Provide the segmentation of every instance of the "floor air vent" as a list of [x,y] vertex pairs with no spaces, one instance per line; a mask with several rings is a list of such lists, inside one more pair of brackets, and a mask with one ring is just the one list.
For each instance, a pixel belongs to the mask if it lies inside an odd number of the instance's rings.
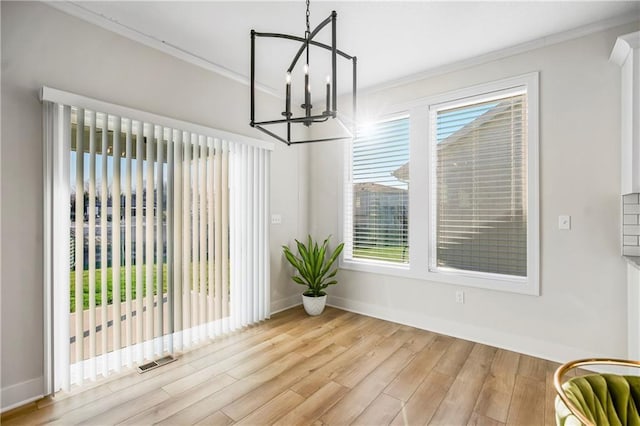
[[168,355],[154,361],[138,366],[138,372],[143,373],[162,366],[170,363],[176,361],[176,358],[170,355]]

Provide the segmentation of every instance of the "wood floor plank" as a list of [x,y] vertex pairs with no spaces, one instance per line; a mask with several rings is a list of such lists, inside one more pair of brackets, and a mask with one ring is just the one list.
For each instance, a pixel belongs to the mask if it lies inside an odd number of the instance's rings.
[[208,383],[215,382],[216,377],[221,377],[224,373],[219,373],[216,369],[212,368],[210,369],[204,369],[196,370],[192,373],[181,378],[162,387],[162,389],[170,395],[175,396],[179,395],[186,391],[204,383]]
[[323,316],[309,317],[300,306],[274,315],[271,319],[208,342],[187,352],[177,354],[178,361],[143,374],[124,371],[118,376],[88,384],[85,389],[59,394],[2,415],[0,421],[3,425],[72,424],[112,424],[229,425],[239,422],[243,424],[312,425],[370,424],[415,425],[433,424],[460,425],[552,425],[554,421],[552,374],[557,364],[536,358],[328,307]]
[[286,332],[291,336],[298,337],[307,333],[312,329],[321,327],[324,328],[332,328],[331,323],[339,324],[340,322],[339,318],[347,314],[346,312],[332,308],[326,308],[322,315],[310,317],[308,321],[298,322],[297,326]]
[[[495,347],[488,351],[483,349],[474,352],[468,351],[469,355],[466,361],[457,375],[455,380],[431,421],[430,424],[437,425],[466,424],[471,416],[479,394],[489,370],[491,364],[495,355]],[[485,345],[475,344],[476,347]]]
[[303,402],[304,398],[291,390],[287,390],[282,393],[271,400],[266,404],[251,413],[236,424],[245,426],[256,425],[269,425],[273,423],[285,414],[292,410]]
[[0,424],[7,424],[10,420],[18,418],[23,417],[38,410],[39,406],[38,405],[38,401],[34,401],[13,409],[3,412],[0,418],[1,422]]
[[403,346],[414,353],[418,353],[423,350],[433,342],[438,334],[418,329],[412,327],[408,327],[408,331],[410,332],[412,337]]
[[230,425],[234,423],[231,419],[221,412],[217,411],[194,424],[200,426],[226,426]]
[[390,356],[373,372],[357,385],[337,403],[321,417],[321,421],[328,424],[348,424],[355,420],[366,408],[400,372],[414,356],[412,352],[404,348],[400,348]]
[[388,321],[378,319],[373,322],[372,326],[369,327],[368,332],[372,334],[375,334],[387,337],[393,334],[397,331],[403,326],[399,324]]
[[288,426],[307,425],[312,423],[316,420],[329,409],[348,392],[349,389],[332,381],[331,381],[309,397],[283,417],[278,420],[273,426]]
[[482,416],[489,417],[502,423],[506,422],[512,393],[518,368],[520,355],[513,352],[499,349],[497,352],[491,366],[489,374],[484,383],[474,409],[475,412]]
[[484,416],[475,412],[474,412],[466,426],[503,426],[506,424],[489,417]]
[[174,369],[182,369],[189,363],[182,361],[180,357],[177,357],[177,362],[170,363],[166,365],[161,369],[154,369],[147,371],[143,374],[140,374],[137,369],[133,368],[130,370],[136,374],[130,374],[123,377],[118,380],[106,382],[106,385],[113,393],[121,391],[135,385],[139,385],[143,382],[148,381],[152,381],[161,376]]
[[305,398],[290,390],[286,390],[286,391],[272,399],[267,403],[257,409],[236,424],[246,426],[253,425],[270,425],[287,413],[303,402]]
[[[92,404],[87,404],[70,411],[64,414],[53,423],[60,422],[57,424],[75,424],[83,422],[87,419],[109,411],[133,399],[144,396],[145,394],[159,391],[161,387],[183,376],[193,372],[193,367],[186,365],[180,365],[176,368],[173,368],[156,375],[152,379],[142,380],[142,376],[148,373],[137,376],[140,382],[132,385],[125,391],[114,392],[98,400]],[[154,371],[159,371],[163,369],[158,369]]]
[[305,353],[309,353],[307,346],[315,343],[319,341],[329,343],[324,339],[324,335],[341,324],[341,316],[336,314],[337,310],[332,310],[333,318],[325,323],[317,323],[317,327],[307,327],[305,322],[300,327],[305,333],[296,333],[295,339],[288,331],[285,335],[292,338],[288,341],[277,344],[262,352],[260,357],[253,357],[247,361],[245,361],[233,368],[228,370],[227,374],[238,379],[242,378],[280,358],[285,354],[296,351],[306,349]]
[[200,400],[193,404],[158,423],[167,425],[184,424],[193,424],[210,415],[250,392],[261,384],[266,382],[283,373],[303,359],[300,355],[293,353],[287,355],[280,360],[251,375],[244,379],[237,381],[205,398]]
[[371,326],[376,323],[377,320],[371,317],[363,316],[359,316],[351,323],[351,327],[348,329],[341,330],[333,336],[331,338],[332,342],[340,346],[348,347],[352,346],[365,336],[370,335]]
[[358,426],[383,425],[389,424],[400,410],[402,410],[403,402],[386,394],[381,393],[355,420],[351,425]]
[[332,380],[347,387],[352,388],[356,385],[380,365],[385,360],[392,354],[405,344],[412,334],[406,331],[398,330],[378,344],[370,351],[353,360],[352,364],[345,366]]
[[246,346],[251,345],[277,335],[285,332],[293,328],[295,323],[306,316],[303,310],[294,308],[274,314],[269,320],[270,326],[267,331],[259,324],[252,325],[228,334],[219,336],[209,341],[204,343],[198,347],[181,354],[188,363],[204,357],[214,352],[220,351],[230,346],[236,346],[242,343]]
[[465,363],[472,349],[474,344],[470,341],[455,339],[449,347],[446,353],[439,361],[434,368],[441,373],[456,377],[464,363]]
[[170,395],[165,392],[161,389],[155,391],[146,393],[137,398],[128,401],[101,413],[83,420],[81,423],[89,425],[106,424],[117,424],[135,415],[141,411],[145,411],[147,408],[160,405],[169,399]]
[[214,353],[208,356],[190,362],[190,364],[199,370],[215,365],[218,374],[226,371],[252,358],[256,354],[260,354],[268,351],[276,347],[286,341],[292,341],[293,339],[285,333],[281,333],[276,336],[255,343],[251,342],[245,342],[235,350],[225,351],[222,353]]
[[387,387],[384,391],[387,394],[403,401],[407,401],[431,371],[449,346],[435,345],[433,348],[426,348],[419,353],[407,366]]
[[259,407],[311,373],[317,369],[321,369],[325,365],[345,351],[345,348],[334,345],[331,345],[311,358],[305,358],[301,357],[301,361],[272,379],[258,386],[222,409],[221,411],[234,420],[240,420]]
[[300,320],[307,317],[302,308],[294,308],[275,314],[269,321],[270,327],[266,328],[261,324],[253,325],[230,334],[231,335],[218,337],[207,344],[180,355],[187,362],[191,363],[197,368],[204,368],[244,351],[255,347],[260,344],[269,340],[285,334],[292,329],[299,325]]
[[411,397],[390,424],[397,426],[408,425],[423,425],[430,421],[452,384],[454,380],[452,376],[440,373],[436,371],[432,370],[422,383],[418,387]]
[[184,393],[173,395],[166,393],[172,396],[171,400],[153,406],[146,410],[140,410],[133,416],[122,422],[122,424],[135,425],[155,423],[167,418],[177,413],[195,403],[230,385],[237,380],[225,374],[215,377],[207,383],[202,383],[193,387],[185,389]]
[[346,318],[345,323],[328,331],[322,338],[313,342],[309,342],[305,347],[297,349],[297,352],[305,356],[310,356],[327,346],[334,343],[338,346],[349,347],[363,336],[366,325],[371,323],[372,320],[368,317],[358,317],[352,313],[346,313],[350,316]]
[[545,416],[544,414],[545,422],[545,426],[556,426],[555,411],[555,399],[557,394],[555,388],[553,384],[553,377],[556,370],[560,365],[559,363],[555,363],[547,360],[547,370],[545,382],[545,395],[544,399],[545,405]]
[[545,381],[536,379],[526,376],[518,375],[516,379],[507,421],[507,425],[527,426],[544,425],[544,409]]
[[321,368],[315,371],[311,374],[293,385],[291,389],[304,397],[308,397],[314,393],[319,389],[331,381],[337,370],[344,367],[350,363],[361,354],[365,353],[375,346],[382,338],[376,335],[365,335],[344,352]]
[[244,360],[233,367],[226,370],[226,373],[237,379],[241,379],[281,358],[286,354],[294,351],[302,345],[301,340],[292,338],[286,335],[281,336],[290,338],[285,340],[272,345],[265,349],[260,351],[260,356],[252,356],[244,357]]
[[[43,407],[31,412],[25,416],[25,413],[8,420],[3,417],[0,424],[5,425],[39,424],[59,418],[70,411],[89,404],[94,403],[104,398],[112,393],[106,384],[89,389],[85,392],[79,393],[70,398],[63,398],[61,399],[57,396],[52,398],[55,402],[43,406]],[[26,422],[22,421],[25,417],[29,420]]]
[[545,380],[548,368],[547,361],[541,359],[526,355],[522,355],[521,354],[518,369],[517,375],[539,380]]

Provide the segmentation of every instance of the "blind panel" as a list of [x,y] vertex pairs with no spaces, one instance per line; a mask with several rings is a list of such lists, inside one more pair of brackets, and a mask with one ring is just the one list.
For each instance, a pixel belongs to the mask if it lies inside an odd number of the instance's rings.
[[[132,130],[131,120],[127,120],[125,128],[125,170],[124,193],[124,216],[125,238],[124,252],[125,284],[125,347],[132,347],[135,338],[134,333],[132,312],[133,312],[132,296],[133,284],[132,263],[133,259],[132,206],[132,169],[133,153]],[[125,355],[125,365],[129,366],[133,366],[133,356],[132,351],[128,350]]]
[[526,131],[527,124],[526,95],[520,92],[499,99],[453,108],[432,109],[432,141],[432,166],[435,170],[434,186],[432,190],[432,198],[435,202],[435,220],[432,224],[435,235],[435,257],[432,261],[432,267],[527,277],[527,148]]
[[351,197],[347,207],[351,209],[351,219],[348,224],[352,234],[348,237],[346,255],[354,259],[364,259],[402,263],[408,263],[409,256],[408,237],[409,134],[409,118],[402,118],[378,123],[372,126],[360,129],[353,143],[351,178]]
[[[225,332],[268,318],[270,309],[268,265],[268,194],[269,152],[263,149],[97,111],[52,103],[45,106],[47,144],[61,147],[62,155],[54,158],[51,174],[59,185],[52,189],[58,212],[67,212],[54,218],[66,230],[59,232],[53,227],[50,247],[53,261],[51,286],[55,303],[56,322],[66,329],[54,335],[56,389],[64,389],[135,364],[142,364],[170,352],[179,351]],[[231,253],[230,246],[239,249],[237,254]]]

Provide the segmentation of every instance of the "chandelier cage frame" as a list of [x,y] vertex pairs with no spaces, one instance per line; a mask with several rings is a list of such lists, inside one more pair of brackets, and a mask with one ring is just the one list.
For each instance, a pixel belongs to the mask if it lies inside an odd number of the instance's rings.
[[[307,30],[304,37],[286,34],[259,32],[252,29],[250,33],[251,41],[251,67],[250,88],[251,92],[250,109],[250,126],[288,145],[307,143],[353,139],[355,132],[357,97],[357,58],[336,48],[337,14],[335,10],[312,31],[309,31],[309,12],[307,7]],[[285,111],[280,114],[285,118],[263,121],[255,121],[255,96],[256,84],[255,79],[256,73],[255,66],[256,38],[270,38],[291,40],[301,44],[287,71],[289,77],[302,55],[306,50],[306,64],[308,68],[309,58],[309,48],[316,47],[331,51],[331,77],[332,86],[329,93],[329,82],[327,82],[327,97],[326,101],[327,109],[319,114],[311,115],[310,90],[306,81],[305,94],[305,104],[300,106],[305,110],[302,116],[294,117],[290,107],[290,90],[289,79],[287,83],[287,92],[285,102]],[[337,107],[337,64],[338,56],[350,61],[352,65],[352,118],[350,119],[339,113]],[[302,124],[308,127],[315,123],[325,122],[330,118],[335,119],[346,131],[349,135],[328,138],[291,140],[291,124]],[[331,46],[313,39],[319,32],[331,23]],[[278,124],[286,124],[286,139],[265,127]],[[307,73],[304,78],[309,78]]]

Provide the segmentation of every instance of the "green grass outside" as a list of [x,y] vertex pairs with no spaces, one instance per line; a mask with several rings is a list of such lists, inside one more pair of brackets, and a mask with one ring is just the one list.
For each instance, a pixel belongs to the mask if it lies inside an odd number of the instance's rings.
[[354,247],[353,252],[353,258],[359,258],[374,259],[401,263],[408,260],[409,256],[409,249],[405,246],[385,246],[383,247]]
[[[83,270],[83,306],[85,310],[89,308],[89,270]],[[74,269],[70,274],[70,312],[75,312],[76,307],[75,280],[76,274]],[[96,306],[102,306],[102,273],[101,269],[96,269]],[[113,267],[107,267],[107,294],[108,304],[113,304]],[[120,273],[120,301],[125,303],[126,297],[126,285],[125,268],[121,266]],[[132,300],[136,300],[136,274],[134,265],[131,280]],[[167,264],[165,263],[162,268],[163,272],[163,291],[167,292]],[[154,264],[153,273],[154,295],[158,294],[155,287],[157,284],[157,268]],[[143,296],[146,296],[146,287],[143,281]],[[146,276],[146,265],[143,265],[143,275]]]

